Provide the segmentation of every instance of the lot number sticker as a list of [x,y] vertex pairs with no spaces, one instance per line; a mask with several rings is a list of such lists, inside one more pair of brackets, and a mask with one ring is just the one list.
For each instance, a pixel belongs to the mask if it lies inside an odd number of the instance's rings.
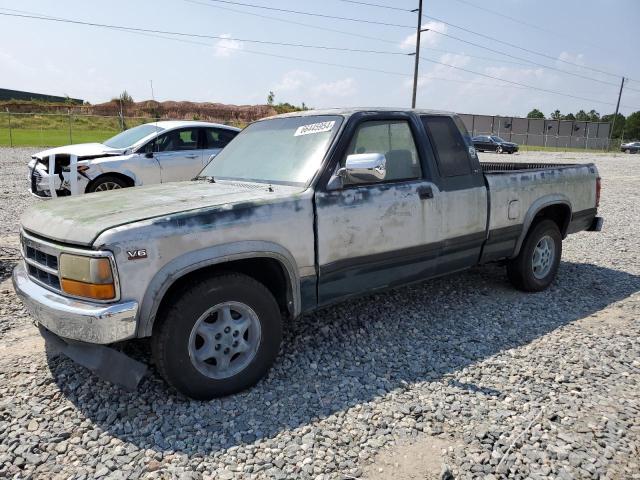
[[297,128],[293,136],[298,136],[326,132],[331,131],[335,124],[335,121],[329,121],[327,122],[323,122],[305,125]]

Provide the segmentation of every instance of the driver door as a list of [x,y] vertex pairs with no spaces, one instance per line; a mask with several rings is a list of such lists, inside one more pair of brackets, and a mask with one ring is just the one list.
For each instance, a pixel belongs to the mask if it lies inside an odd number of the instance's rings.
[[340,155],[338,167],[344,166],[349,154],[380,153],[386,156],[386,174],[385,179],[370,183],[352,183],[346,178],[341,186],[325,188],[316,192],[319,278],[318,304],[328,304],[342,298],[369,290],[391,286],[427,276],[434,271],[438,255],[437,246],[432,243],[438,233],[425,224],[425,219],[436,215],[437,189],[433,183],[424,180],[420,155],[415,140],[417,126],[408,117],[391,118],[387,115],[383,120],[367,119],[359,123],[345,152]]
[[189,180],[195,177],[203,169],[203,152],[199,138],[200,132],[200,128],[192,127],[173,130],[161,135],[155,140],[153,148],[154,152],[154,156],[160,165],[162,183]]

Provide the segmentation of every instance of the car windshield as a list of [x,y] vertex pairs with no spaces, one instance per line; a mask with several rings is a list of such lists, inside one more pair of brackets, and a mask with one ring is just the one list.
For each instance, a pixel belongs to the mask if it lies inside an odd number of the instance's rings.
[[127,148],[133,145],[142,139],[153,133],[163,131],[164,129],[153,124],[145,124],[126,130],[102,143],[105,145],[112,148]]
[[200,173],[200,177],[212,177],[216,179],[236,179],[266,183],[301,185],[307,185],[320,167],[321,163],[343,120],[341,116],[302,116],[298,117],[276,118],[253,123],[244,130],[218,154],[212,162]]
[[491,136],[491,139],[495,141],[496,142],[504,142],[506,141],[501,138],[502,137],[495,136]]

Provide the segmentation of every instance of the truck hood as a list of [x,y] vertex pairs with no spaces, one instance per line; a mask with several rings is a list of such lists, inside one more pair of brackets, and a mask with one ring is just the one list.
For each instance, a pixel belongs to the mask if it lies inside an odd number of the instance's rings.
[[81,159],[87,157],[94,158],[102,156],[122,154],[126,149],[115,149],[100,143],[84,143],[53,148],[36,153],[34,157],[41,159],[48,157],[53,154],[58,155],[76,155]]
[[66,243],[90,246],[101,233],[111,228],[139,221],[193,210],[244,202],[268,201],[302,191],[301,187],[273,185],[270,192],[268,185],[230,182],[215,183],[187,181],[88,194],[84,196],[61,198],[37,204],[26,211],[21,218],[22,227],[26,230],[48,239]]

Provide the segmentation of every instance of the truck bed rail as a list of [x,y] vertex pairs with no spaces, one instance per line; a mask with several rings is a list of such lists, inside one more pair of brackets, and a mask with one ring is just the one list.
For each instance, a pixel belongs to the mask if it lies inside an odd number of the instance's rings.
[[533,170],[554,168],[573,167],[579,166],[582,164],[562,163],[531,163],[509,162],[480,162],[483,173],[498,173]]

